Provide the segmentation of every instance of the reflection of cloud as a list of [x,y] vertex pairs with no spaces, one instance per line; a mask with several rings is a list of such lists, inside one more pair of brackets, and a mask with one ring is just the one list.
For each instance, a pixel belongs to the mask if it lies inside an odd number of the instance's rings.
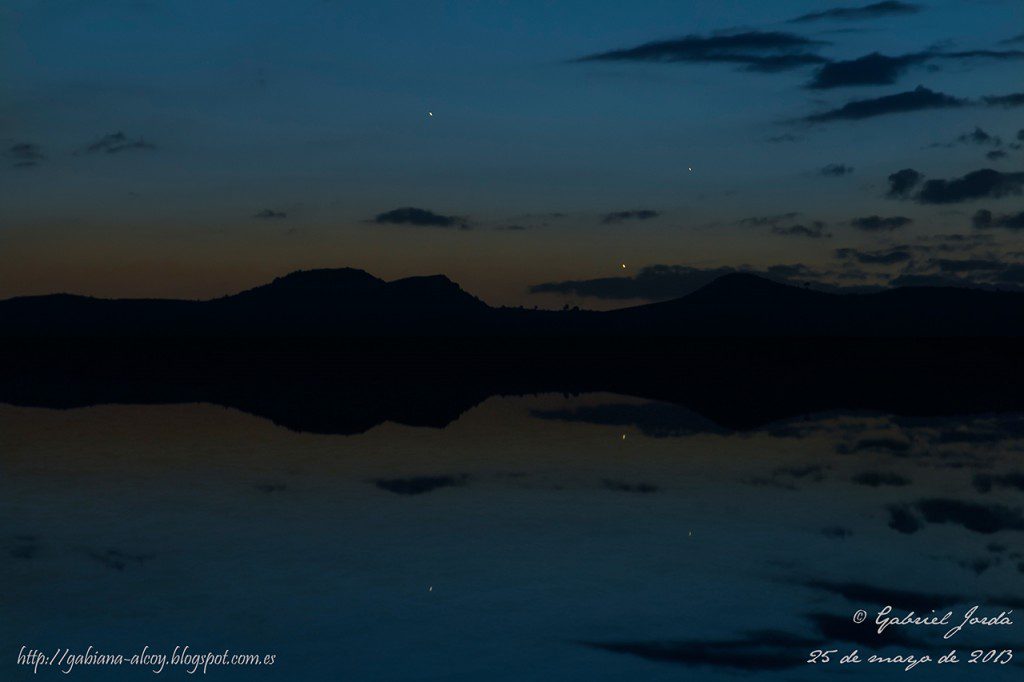
[[961,526],[967,530],[983,534],[990,534],[1005,530],[1024,531],[1024,516],[1019,509],[1014,509],[998,504],[988,505],[943,498],[933,498],[919,501],[912,506],[923,516],[925,522],[935,524],[949,524]]
[[688,640],[677,641],[587,642],[587,646],[610,652],[628,654],[649,660],[696,666],[746,671],[764,671],[783,670],[804,665],[802,658],[792,653],[819,646],[817,640],[773,630],[747,633],[737,639],[716,641]]
[[623,492],[645,493],[643,494],[653,493],[658,491],[658,487],[651,484],[640,482],[642,483],[630,484],[625,482],[609,479],[603,479],[602,484],[606,489]]
[[820,532],[825,537],[836,539],[844,539],[850,537],[854,534],[851,529],[841,526],[828,526],[821,529]]
[[963,602],[965,598],[963,595],[948,593],[928,593],[877,586],[859,582],[835,582],[824,580],[815,579],[799,582],[806,587],[816,589],[840,596],[853,603],[866,603],[881,606],[890,605],[896,608],[927,612],[931,610]]
[[923,526],[921,522],[908,505],[891,505],[887,507],[890,519],[888,523],[889,527],[903,534],[913,534],[920,530]]
[[884,472],[867,471],[854,476],[851,480],[857,484],[871,487],[890,486],[905,486],[911,483],[909,478],[894,473]]
[[399,495],[413,495],[426,493],[440,488],[460,486],[465,484],[468,478],[464,473],[460,475],[429,476],[389,479],[378,479],[373,482],[379,488]]
[[147,554],[130,554],[117,549],[108,549],[102,552],[98,550],[87,549],[85,552],[88,556],[104,566],[113,570],[122,571],[130,564],[140,566],[154,556]]
[[1002,475],[984,474],[979,474],[974,477],[973,482],[974,487],[980,492],[985,493],[991,492],[995,488],[1005,488],[1024,492],[1024,472],[1011,472]]
[[639,429],[644,435],[656,438],[687,436],[699,433],[723,433],[722,429],[709,420],[692,411],[680,406],[667,403],[650,402],[641,404],[607,404],[592,406],[582,406],[570,409],[531,410],[530,415],[540,419],[591,424],[634,427]]

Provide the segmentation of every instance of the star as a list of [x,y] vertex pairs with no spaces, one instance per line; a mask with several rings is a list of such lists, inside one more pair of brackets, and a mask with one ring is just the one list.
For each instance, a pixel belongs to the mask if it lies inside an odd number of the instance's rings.
[[429,117],[433,117],[434,115],[432,111],[429,111],[427,112]]
[[691,172],[693,171],[692,167],[688,167],[688,171]]
[[622,269],[626,269],[627,267],[625,263],[622,263],[621,266]]

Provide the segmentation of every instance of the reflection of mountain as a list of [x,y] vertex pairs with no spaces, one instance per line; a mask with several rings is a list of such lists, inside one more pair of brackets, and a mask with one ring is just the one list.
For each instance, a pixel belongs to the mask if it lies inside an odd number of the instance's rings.
[[0,300],[0,335],[6,338],[43,337],[277,338],[315,337],[346,338],[385,336],[391,339],[417,337],[561,338],[567,336],[592,339],[628,336],[991,336],[1024,335],[1024,294],[951,288],[901,288],[870,294],[836,294],[807,290],[747,274],[728,274],[686,297],[670,301],[607,312],[567,311],[562,312],[491,308],[443,276],[416,277],[386,282],[357,269],[299,271],[242,293],[208,301],[97,299],[65,294]]
[[[1024,295],[948,288],[897,289],[870,295],[838,295],[807,290],[744,274],[727,275],[683,299],[608,312],[558,312],[491,308],[444,277],[420,277],[386,282],[356,269],[301,271],[236,295],[208,301],[107,300],[61,295],[0,300],[0,333],[6,351],[0,359],[0,400],[27,405],[73,406],[107,402],[209,402],[233,406],[301,431],[357,433],[385,420],[441,427],[489,395],[551,391],[607,391],[677,403],[725,428],[744,428],[807,412],[834,409],[875,409],[908,415],[1020,409],[1024,396],[1014,388],[1024,376],[1024,358],[1015,339],[993,337],[1024,334]],[[695,428],[689,419],[672,429]]]
[[235,407],[295,430],[325,433],[359,433],[385,421],[440,428],[489,396],[551,392],[573,393],[603,391],[673,403],[686,409],[636,408],[626,414],[583,413],[540,415],[552,418],[636,424],[647,432],[668,434],[725,429],[747,429],[781,419],[830,410],[877,410],[902,415],[934,416],[1024,409],[1024,394],[1017,388],[1024,379],[1024,366],[1015,340],[819,340],[768,339],[723,341],[694,339],[657,345],[645,340],[620,340],[618,349],[539,352],[533,349],[482,350],[467,342],[435,341],[420,350],[330,348],[323,343],[297,348],[288,343],[258,349],[234,348],[220,351],[183,345],[168,347],[79,347],[74,351],[23,348],[0,356],[0,402],[63,408],[102,403],[206,402]]

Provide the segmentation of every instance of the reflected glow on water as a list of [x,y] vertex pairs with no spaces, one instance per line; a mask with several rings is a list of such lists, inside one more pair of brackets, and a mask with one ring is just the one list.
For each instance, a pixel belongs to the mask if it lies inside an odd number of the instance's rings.
[[[0,543],[6,617],[0,623],[5,652],[21,646],[172,650],[174,646],[278,653],[275,670],[216,670],[225,679],[485,679],[676,680],[694,669],[705,679],[728,679],[753,671],[779,679],[811,678],[823,672],[803,663],[812,647],[877,650],[884,646],[849,621],[854,611],[897,598],[924,610],[989,603],[988,611],[1024,606],[1022,532],[1024,414],[917,420],[876,414],[815,415],[749,432],[731,432],[678,407],[607,394],[491,398],[442,430],[385,424],[358,436],[327,436],[292,432],[241,412],[209,405],[103,406],[62,411],[0,406]],[[1014,630],[962,634],[957,647],[992,646],[1021,638]],[[903,632],[914,640],[892,649],[941,654],[950,648],[932,633]],[[82,670],[73,672],[78,679],[135,679],[139,673]],[[980,672],[988,678],[1020,674],[1016,663]],[[925,673],[950,678],[980,674],[962,667]],[[858,670],[858,676],[905,675],[901,670]]]

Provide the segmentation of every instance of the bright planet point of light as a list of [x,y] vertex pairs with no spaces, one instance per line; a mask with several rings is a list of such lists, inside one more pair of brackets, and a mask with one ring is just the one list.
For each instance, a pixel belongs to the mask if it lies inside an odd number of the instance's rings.
[[627,267],[625,263],[622,263],[621,266],[622,269],[626,269],[626,267]]

